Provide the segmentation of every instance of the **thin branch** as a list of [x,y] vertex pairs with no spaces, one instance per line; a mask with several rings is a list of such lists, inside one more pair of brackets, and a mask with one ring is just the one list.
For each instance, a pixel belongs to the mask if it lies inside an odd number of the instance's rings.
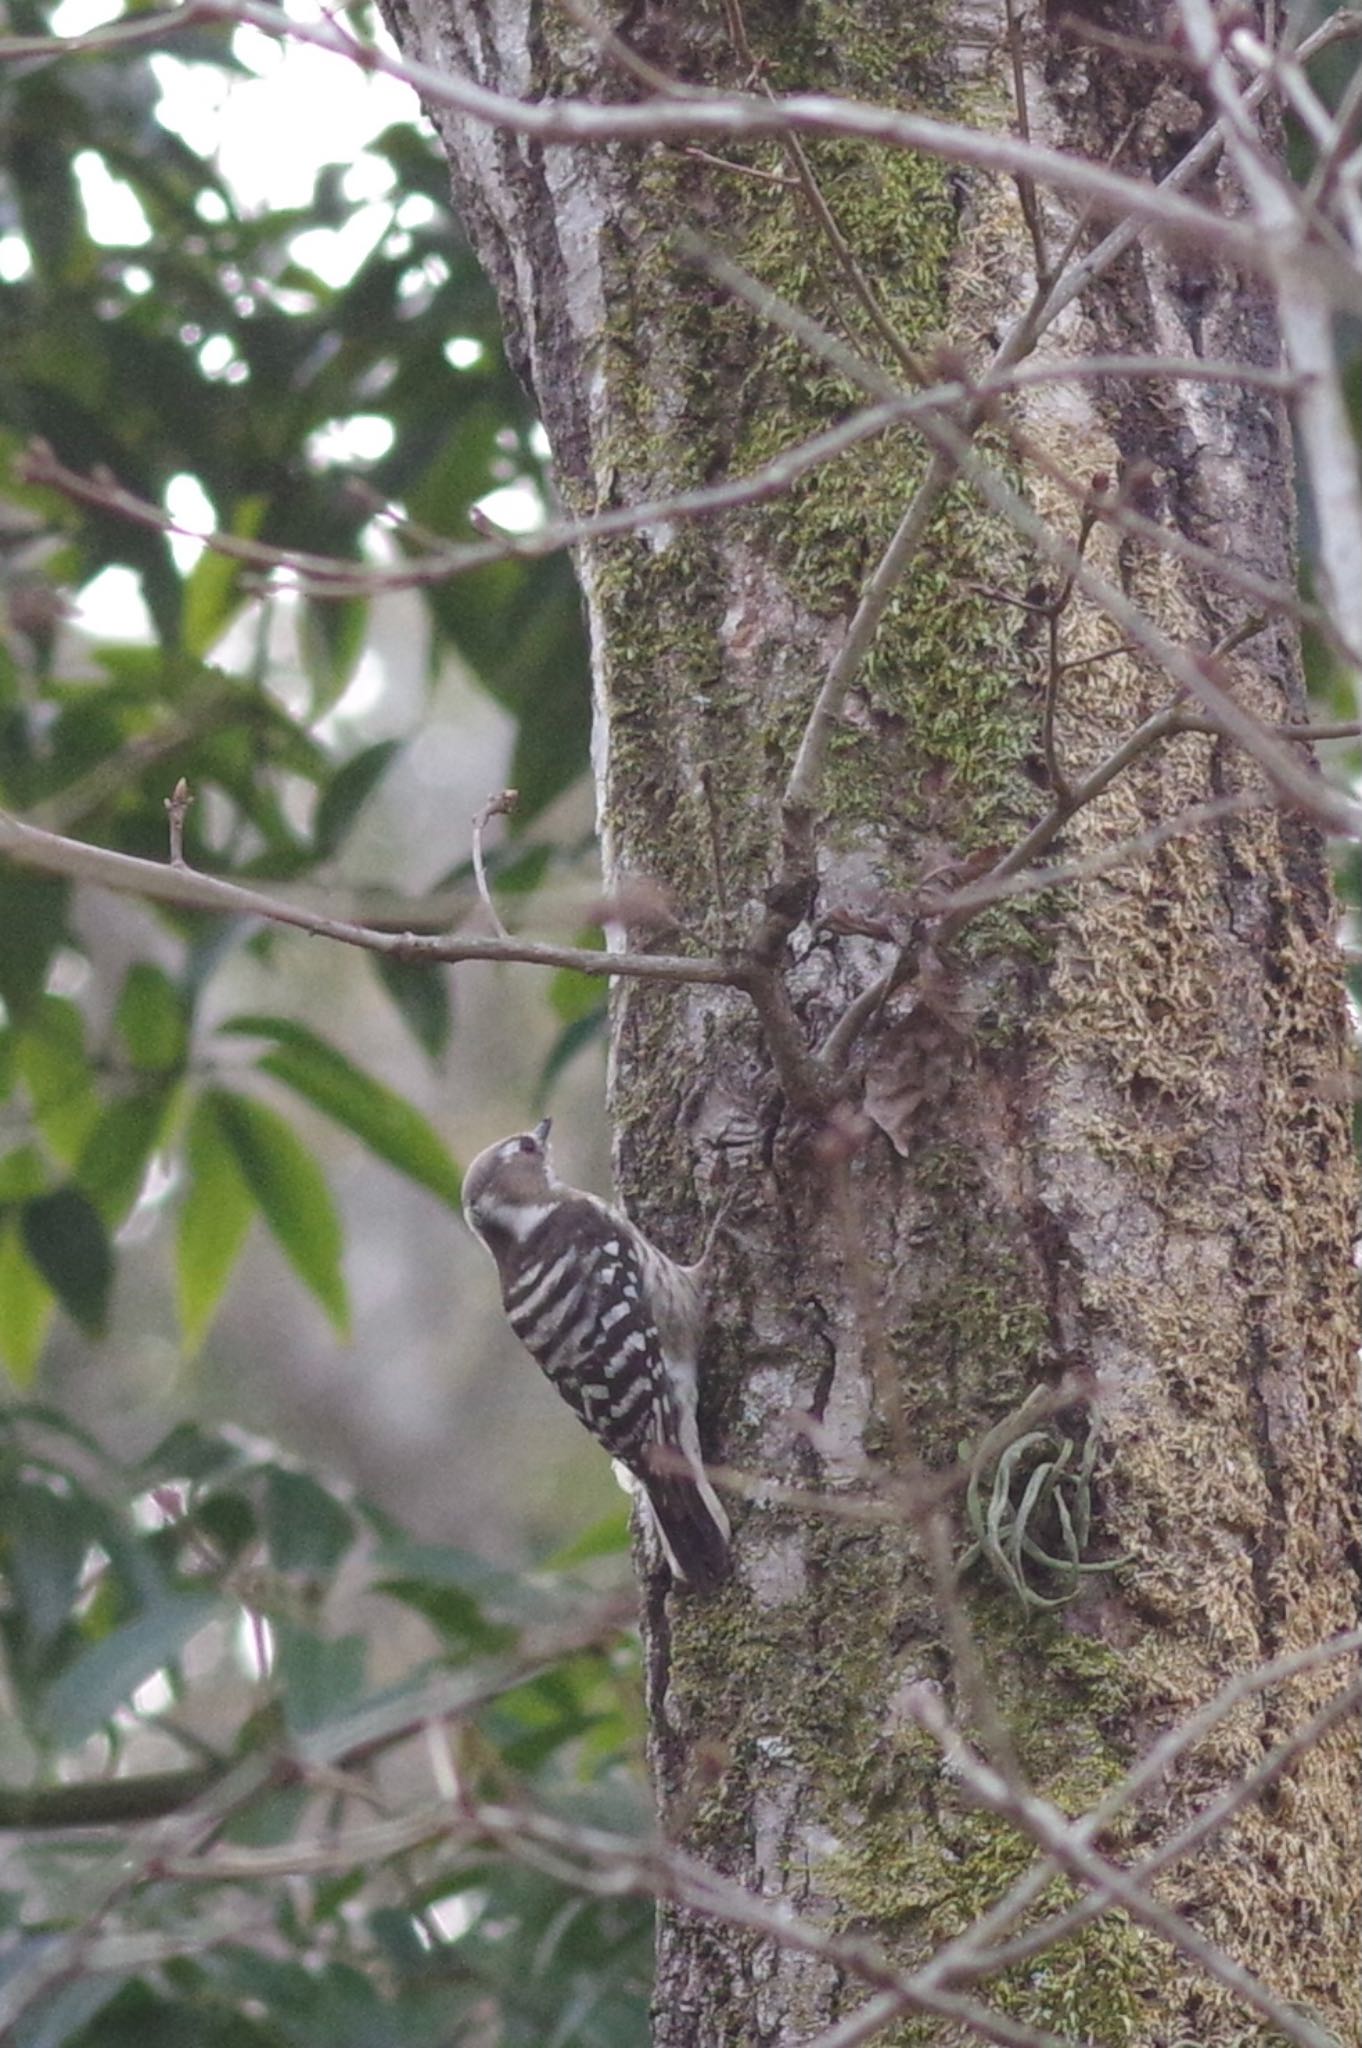
[[471,1816],[489,1838],[516,1854],[525,1855],[563,1880],[605,1896],[631,1892],[666,1900],[768,1939],[782,1949],[812,1955],[875,1988],[894,1992],[905,2010],[925,2012],[952,2019],[1005,2048],[1072,2048],[1057,2037],[1034,2029],[938,1985],[924,1986],[923,1973],[902,1973],[872,1942],[832,1930],[794,1914],[781,1903],[763,1899],[677,1850],[661,1847],[650,1849],[596,1829],[571,1826],[547,1816],[483,1804],[471,1809]]
[[[1178,1760],[1246,1699],[1305,1673],[1362,1650],[1361,1628],[1289,1653],[1235,1676],[1204,1704],[1155,1743],[1121,1780],[1074,1827],[1092,1841],[1126,1808],[1160,1783]],[[989,1968],[987,1944],[1013,1924],[1042,1896],[1058,1871],[1053,1858],[1044,1855],[1015,1881],[1006,1894],[933,1958],[926,1968],[929,1975],[956,1982]]]
[[244,1759],[194,1808],[159,1822],[147,1830],[139,1844],[146,1852],[132,1864],[120,1857],[117,1871],[86,1905],[81,1923],[30,1947],[36,1951],[13,1966],[0,1982],[0,2040],[10,2041],[15,2023],[55,1986],[78,1970],[98,1939],[100,1926],[145,1880],[161,1848],[187,1854],[213,1841],[227,1820],[255,1800],[276,1778],[276,1760],[256,1753]]
[[[1035,324],[1037,333],[1047,328],[1087,287],[1112,268],[1138,240],[1144,223],[1133,215],[1116,225],[1098,246],[1061,274],[1050,291]],[[1222,125],[1218,120],[1186,153],[1155,188],[1158,192],[1176,192],[1198,179],[1213,164],[1224,148],[1225,138]],[[1356,39],[1362,32],[1362,16],[1340,12],[1303,42],[1297,54],[1301,59],[1312,56],[1337,41]],[[1243,106],[1249,110],[1257,106],[1268,91],[1267,81],[1259,79],[1243,95]],[[999,353],[1006,356],[1013,337],[1007,336]],[[1020,329],[1027,316],[1016,324]]]
[[1296,2048],[1338,2048],[1319,2026],[1270,1990],[1260,1979],[1207,1939],[1193,1923],[1146,1893],[1136,1878],[1092,1849],[1084,1829],[1034,1792],[1018,1790],[971,1748],[951,1721],[937,1692],[921,1683],[906,1696],[905,1708],[940,1745],[948,1766],[979,1805],[1007,1820],[1042,1847],[1059,1867],[1098,1896],[1106,1906],[1119,1906],[1277,2029]]
[[[970,430],[935,409],[918,419],[919,430],[966,476],[984,502],[1037,547],[1150,658],[1201,703],[1225,733],[1255,758],[1282,793],[1333,833],[1350,838],[1362,832],[1362,809],[1312,776],[1256,719],[1225,692],[1191,652],[1167,637],[1130,596],[1086,562],[1080,549],[1054,533],[1023,496],[996,473],[970,446]],[[832,339],[817,323],[750,277],[742,268],[691,240],[692,254],[718,280],[877,398],[893,388],[883,374]],[[1235,582],[1235,572],[1221,564],[1227,582]],[[1265,595],[1254,578],[1253,595]],[[1152,526],[1152,538],[1163,532]]]
[[[1313,209],[1322,210],[1336,184],[1347,185],[1351,182],[1346,174],[1347,164],[1344,153],[1348,149],[1353,125],[1362,106],[1362,70],[1355,68],[1333,117],[1334,135],[1328,147],[1321,152],[1304,189],[1305,202]],[[1294,54],[1292,61],[1302,68],[1303,50]]]
[[[825,1114],[838,1093],[825,1064],[810,1047],[784,977],[773,962],[761,959],[755,947],[741,970],[740,985],[754,1005],[782,1088],[793,1107],[819,1118]],[[778,926],[785,924],[779,916],[773,922]]]
[[[1113,618],[1132,644],[1154,658],[1207,707],[1218,733],[1233,738],[1258,760],[1282,793],[1336,832],[1355,837],[1362,826],[1362,812],[1302,770],[1266,728],[1222,690],[1202,661],[1167,639],[1122,592],[1086,564],[1082,550],[1057,538],[1021,497],[978,460],[969,445],[969,432],[940,415],[922,420],[921,429],[951,465],[966,472],[986,501],[1035,541],[1064,570],[1069,590],[1078,585]],[[697,257],[719,280],[877,396],[888,380],[828,336],[820,326],[711,250],[697,248]],[[821,1058],[835,1067],[844,1060],[857,1034],[880,1009],[901,968],[862,995],[845,1012],[823,1047]],[[1008,857],[1009,872],[1051,839],[1080,805],[1062,802]],[[808,820],[794,812],[795,833],[787,833],[787,872],[801,831],[807,836]],[[1163,722],[1153,735],[1142,729],[1131,741],[1139,751],[1172,728]],[[811,725],[815,784],[820,757],[818,704]],[[1121,749],[1106,768],[1109,776],[1121,771],[1131,758]]]
[[[843,137],[931,155],[1007,176],[1022,176],[1089,202],[1129,223],[1144,223],[1158,236],[1241,265],[1254,274],[1276,275],[1280,253],[1276,238],[1181,197],[1177,190],[1121,175],[1106,167],[1011,136],[827,95],[801,93],[780,98],[718,92],[604,105],[569,99],[519,100],[432,65],[404,60],[376,46],[359,44],[330,20],[300,21],[264,0],[196,0],[193,6],[163,18],[167,36],[192,22],[227,21],[248,24],[271,36],[309,43],[373,73],[391,76],[413,87],[428,102],[513,134],[546,143],[697,141],[800,133]],[[1325,252],[1308,251],[1298,260],[1333,286],[1340,306],[1362,307],[1362,283]],[[33,53],[14,41],[0,42],[0,57]],[[53,38],[46,53],[59,54],[64,40]]]
[[[843,137],[931,155],[1007,176],[1020,175],[1092,203],[1119,218],[1144,222],[1158,237],[1274,277],[1281,252],[1276,238],[1153,184],[1114,172],[1099,164],[996,132],[820,94],[797,94],[771,100],[759,95],[718,92],[680,98],[672,94],[628,103],[600,104],[571,99],[519,100],[432,65],[407,61],[374,46],[357,44],[328,20],[299,21],[263,0],[198,0],[194,19],[243,22],[282,39],[298,40],[339,55],[364,70],[398,78],[416,89],[428,105],[445,107],[472,120],[540,142],[573,145],[747,138],[794,133]],[[1300,260],[1333,285],[1340,306],[1362,307],[1362,282],[1325,252],[1310,251]]]
[[[1188,1855],[1229,1823],[1243,1807],[1262,1796],[1300,1756],[1306,1753],[1362,1704],[1362,1681],[1355,1681],[1340,1690],[1268,1754],[1250,1773],[1230,1786],[1174,1834],[1143,1858],[1131,1873],[1143,1884]],[[1013,1967],[1057,1946],[1110,1908],[1091,1893],[1007,1943],[981,1953],[979,1960],[990,1975]]]
[[487,825],[494,816],[507,816],[513,813],[519,801],[519,790],[508,788],[489,797],[476,813],[472,822],[471,856],[478,893],[497,934],[505,942],[510,936],[495,906],[488,884],[483,857],[483,835]]
[[1263,808],[1269,799],[1237,794],[1190,807],[1141,833],[1068,862],[1015,870],[1005,876],[994,873],[954,891],[930,906],[932,914],[945,913],[945,923],[961,923],[990,905],[1093,879],[1144,859],[1175,838],[1186,836],[1207,826]]
[[[1279,793],[1330,832],[1348,838],[1362,836],[1362,808],[1321,781],[1215,680],[1205,662],[1166,635],[1124,591],[1091,566],[1072,545],[1053,533],[1022,496],[977,457],[948,422],[924,422],[923,431],[940,438],[984,501],[1040,548],[1129,639],[1197,700],[1226,737],[1235,740],[1262,768]],[[1362,596],[1362,574],[1359,570],[1359,592]]]
[[1179,0],[1179,12],[1188,46],[1213,95],[1234,163],[1253,203],[1262,235],[1278,244],[1278,262],[1273,269],[1283,341],[1293,370],[1303,380],[1294,415],[1317,513],[1321,573],[1329,594],[1330,608],[1354,662],[1362,661],[1362,490],[1352,429],[1334,350],[1333,321],[1337,301],[1324,288],[1314,262],[1306,257],[1297,196],[1281,169],[1266,156],[1224,51],[1220,30],[1208,0]]
[[798,190],[798,181],[789,174],[748,165],[723,157],[694,144],[683,144],[678,146],[682,155],[691,160],[707,163],[725,172],[792,190]]
[[859,2048],[905,2012],[906,2008],[902,1995],[892,1990],[877,1994],[857,2011],[816,2036],[807,2044],[807,2048]]
[[[1345,662],[1352,657],[1336,624],[1322,607],[1304,602],[1293,583],[1266,575],[1193,538],[1138,511],[1118,487],[1107,494],[1098,509],[1102,523],[1117,532],[1143,542],[1178,561],[1185,561],[1205,571],[1227,590],[1276,615],[1286,616],[1301,626],[1314,626]],[[1009,426],[1010,439],[1018,456],[1057,484],[1082,517],[1093,511],[1091,481],[1076,479],[1030,436],[1015,426]]]
[[926,381],[925,360],[903,340],[886,314],[875,291],[840,228],[817,181],[807,153],[798,137],[792,134],[782,138],[784,150],[794,169],[795,181],[820,230],[830,246],[849,289],[874,329],[910,382],[920,384]]
[[0,63],[15,62],[24,72],[33,67],[25,60],[51,61],[86,55],[99,55],[148,42],[161,42],[210,18],[211,10],[198,8],[197,0],[188,0],[168,13],[151,12],[67,37],[47,35],[0,36]]
[[[978,882],[966,885],[930,904],[931,914],[943,917],[935,940],[939,946],[990,905],[1093,879],[1147,858],[1173,839],[1264,807],[1268,799],[1244,795],[1216,799],[1187,809],[1131,838],[1123,839],[1075,861],[1028,868],[1019,866],[1021,847],[1016,848]],[[833,1077],[843,1069],[857,1039],[879,1012],[907,972],[911,957],[904,952],[895,966],[848,1005],[819,1048],[819,1060]],[[1053,811],[1020,845],[1055,836],[1060,828]]]
[[186,779],[182,776],[177,781],[171,796],[164,800],[168,824],[170,866],[175,869],[184,869],[186,865],[183,852],[184,828],[188,812],[195,799]]
[[395,958],[450,964],[472,961],[520,962],[554,969],[569,968],[591,975],[639,978],[675,985],[694,983],[745,988],[751,974],[746,964],[699,956],[693,958],[643,953],[617,953],[510,938],[431,936],[382,930],[323,915],[200,871],[172,867],[79,842],[36,828],[0,810],[0,856],[81,883],[135,895],[176,908],[265,920]]
[[[1023,142],[1030,143],[1032,139],[1030,127],[1021,25],[1014,0],[1005,0],[1006,36],[1012,74],[1013,94],[1018,133]],[[1021,212],[1032,244],[1038,287],[1049,283],[1051,271],[1041,211],[1034,183],[1029,176],[1017,175],[1015,181]]]
[[1028,2028],[944,1985],[919,1986],[919,1978],[901,1972],[871,1943],[824,1928],[758,1897],[677,1850],[517,1808],[463,1800],[424,1803],[417,1811],[318,1841],[262,1849],[228,1846],[181,1854],[171,1847],[155,1857],[154,1874],[186,1882],[255,1882],[331,1872],[384,1861],[433,1842],[488,1841],[581,1890],[609,1897],[631,1893],[672,1900],[700,1913],[752,1931],[786,1949],[813,1955],[874,1986],[890,1986],[903,2009],[951,2017],[1004,2048],[1065,2048],[1055,2036]]
[[[566,548],[766,502],[788,491],[802,476],[866,440],[941,409],[993,403],[1012,391],[1103,376],[1243,384],[1289,396],[1297,387],[1288,373],[1270,368],[1188,358],[1098,356],[1079,361],[1001,370],[976,382],[952,378],[913,394],[902,392],[886,377],[877,385],[881,399],[834,426],[792,446],[750,473],[677,494],[574,519],[550,522],[526,534],[508,535],[492,528],[476,543],[448,541],[401,521],[402,532],[420,535],[426,552],[417,560],[372,565],[280,547],[219,530],[204,533],[126,488],[104,470],[84,474],[63,464],[45,441],[33,440],[17,466],[25,479],[154,531],[192,538],[210,550],[272,576],[286,575],[300,595],[338,599],[425,587],[507,560],[537,559]],[[871,367],[858,359],[843,366],[853,382],[863,382]],[[375,496],[373,515],[393,522],[393,510]]]
[[865,586],[842,645],[820,689],[792,766],[782,801],[787,833],[802,849],[806,863],[810,860],[812,824],[829,743],[845,705],[846,697],[908,563],[919,544],[956,469],[950,458],[937,452],[933,456],[889,544]]

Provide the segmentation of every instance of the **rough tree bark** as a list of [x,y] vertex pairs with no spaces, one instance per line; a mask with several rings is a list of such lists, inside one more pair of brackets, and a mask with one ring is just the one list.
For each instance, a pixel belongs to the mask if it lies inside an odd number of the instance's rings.
[[[904,989],[866,1040],[865,1141],[848,1161],[782,1099],[747,1002],[723,988],[616,990],[611,1099],[621,1190],[647,1227],[684,1253],[722,1190],[741,1190],[743,1242],[728,1255],[707,1384],[710,1453],[758,1474],[836,1493],[915,1455],[937,1467],[1065,1368],[1094,1375],[1102,1423],[1092,1552],[1120,1562],[1069,1606],[1035,1620],[977,1570],[965,1583],[992,1690],[1032,1780],[1075,1813],[1228,1675],[1350,1620],[1354,1180],[1344,1096],[1345,1028],[1324,852],[1315,828],[1290,812],[1260,810],[1173,842],[1146,863],[980,921],[944,977]],[[756,1889],[919,1958],[985,1906],[1031,1855],[1004,1823],[970,1809],[902,1704],[913,1681],[951,1682],[941,1617],[917,1537],[772,1503],[736,1504],[737,1581],[714,1602],[649,1597],[651,1708],[658,1795],[671,1834]],[[674,230],[689,222],[786,297],[875,347],[798,192],[667,148],[543,148],[435,110],[464,221],[501,294],[512,355],[538,401],[572,511],[627,504],[745,469],[840,415],[849,395],[832,373],[679,262]],[[653,877],[707,950],[752,929],[779,861],[779,795],[814,695],[927,457],[906,432],[866,445],[768,507],[585,548],[580,561],[593,641],[602,822],[610,874]],[[1037,619],[1007,602],[1047,568],[961,484],[934,517],[836,730],[818,812],[820,900],[790,941],[790,977],[803,1030],[816,1042],[891,955],[826,912],[867,920],[929,872],[1011,842],[1044,808]],[[1036,394],[1015,417],[1069,478],[1120,477],[1148,516],[1238,562],[1289,577],[1293,499],[1283,415],[1261,390],[1110,379]],[[1357,2039],[1358,1749],[1346,1732],[1304,1757],[1284,1792],[1164,1879],[1162,1895],[1287,1995]],[[837,224],[901,333],[918,349],[947,338],[980,363],[1029,297],[1035,262],[1013,185],[912,156],[823,141],[808,156]],[[974,0],[751,0],[745,35],[776,90],[812,87],[1008,128],[1015,121],[1001,7]],[[1112,1915],[1005,1983],[1008,2010],[1084,2041],[1257,2041],[1258,2024],[1161,1946]],[[680,1912],[663,1911],[655,2040],[667,2047],[804,2040],[866,1996],[823,1964]],[[1271,306],[1256,282],[1145,238],[1046,338],[1051,355],[1151,351],[1275,362]],[[1159,175],[1209,120],[1184,81],[1065,36],[1032,4],[1020,9],[1038,139]],[[550,0],[389,0],[404,50],[521,97],[635,98],[640,92]],[[1073,826],[1065,845],[1079,853],[1256,780],[1233,748],[1188,734],[1152,752]],[[1305,1714],[1323,1679],[1244,1705],[1112,1840],[1117,1852],[1154,1841]],[[1215,644],[1249,609],[1199,568],[1097,528],[1088,555],[1183,644]],[[1121,653],[1067,672],[1057,713],[1057,754],[1070,777],[1097,762],[1170,693],[1148,661]],[[721,0],[632,11],[634,47],[685,81],[734,86],[746,77]],[[1269,720],[1302,712],[1298,649],[1276,622],[1232,661],[1238,694]],[[1080,512],[1051,476],[991,449],[1065,538]],[[1109,621],[1075,602],[1062,626],[1069,661],[1119,641]],[[1162,8],[1132,0],[1116,24],[1131,37],[1159,31]],[[786,163],[772,142],[718,152],[771,172]],[[901,2039],[951,2039],[939,2023],[912,2022]],[[1225,173],[1200,186],[1236,206]],[[1068,221],[1046,202],[1052,248]]]

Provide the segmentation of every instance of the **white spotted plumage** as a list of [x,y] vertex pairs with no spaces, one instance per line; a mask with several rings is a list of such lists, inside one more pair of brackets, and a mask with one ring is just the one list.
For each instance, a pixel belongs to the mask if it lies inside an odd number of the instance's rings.
[[551,1167],[547,1119],[534,1130],[491,1145],[472,1162],[464,1183],[465,1218],[496,1259],[508,1321],[547,1376],[599,1441],[640,1483],[666,1554],[676,1573],[699,1590],[710,1590],[728,1565],[728,1519],[703,1470],[697,1425],[698,1353],[705,1319],[699,1269],[679,1266],[659,1250],[626,1217],[596,1197],[560,1183]]

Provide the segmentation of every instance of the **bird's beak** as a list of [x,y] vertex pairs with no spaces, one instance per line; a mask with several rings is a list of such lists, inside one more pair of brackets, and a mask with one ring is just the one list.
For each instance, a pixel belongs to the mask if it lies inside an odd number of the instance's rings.
[[546,1117],[539,1122],[534,1128],[533,1135],[541,1146],[547,1146],[552,1124],[552,1118]]

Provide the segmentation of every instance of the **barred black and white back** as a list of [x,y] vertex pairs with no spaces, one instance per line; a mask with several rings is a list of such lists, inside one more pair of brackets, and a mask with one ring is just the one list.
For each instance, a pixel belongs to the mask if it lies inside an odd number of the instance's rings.
[[588,1193],[564,1186],[552,1172],[546,1120],[533,1131],[504,1139],[477,1156],[464,1179],[465,1218],[496,1259],[508,1321],[554,1385],[596,1438],[641,1484],[673,1571],[699,1591],[710,1591],[725,1574],[729,1562],[727,1516],[703,1472],[696,1419],[698,1353],[705,1319],[699,1268],[679,1266],[660,1251],[622,1214]]

